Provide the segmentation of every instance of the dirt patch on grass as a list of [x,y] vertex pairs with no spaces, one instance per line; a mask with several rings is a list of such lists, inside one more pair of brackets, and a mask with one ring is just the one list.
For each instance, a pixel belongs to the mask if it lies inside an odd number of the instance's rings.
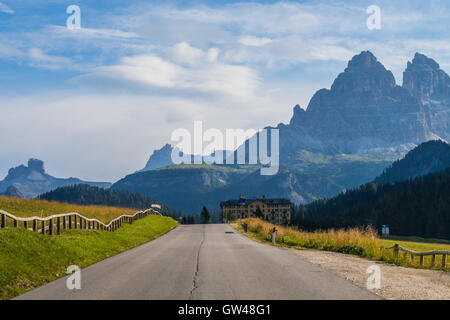
[[369,275],[366,271],[368,267],[375,264],[381,268],[381,289],[372,291],[386,299],[415,300],[427,300],[434,299],[450,300],[450,272],[408,268],[383,263],[362,258],[356,256],[325,251],[286,249],[291,251],[302,258],[331,272],[335,273],[361,287],[366,288],[366,283]]

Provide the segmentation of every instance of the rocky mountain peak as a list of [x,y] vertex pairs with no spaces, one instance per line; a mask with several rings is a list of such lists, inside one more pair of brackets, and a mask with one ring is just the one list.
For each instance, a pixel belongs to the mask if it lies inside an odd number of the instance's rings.
[[157,150],[156,149],[150,157],[145,167],[141,170],[140,169],[141,172],[146,171],[154,170],[158,169],[162,167],[168,166],[173,164],[171,157],[172,152],[174,148],[169,144],[165,144],[161,149]]
[[293,116],[290,121],[290,125],[297,124],[301,123],[306,113],[306,111],[297,104],[294,108],[293,111]]
[[403,87],[407,89],[412,95],[419,99],[436,98],[448,98],[450,93],[449,86],[450,88],[450,78],[442,69],[441,71],[439,64],[432,59],[420,53],[416,53],[414,59],[410,62],[407,63],[407,68],[403,75]]
[[359,54],[354,56],[348,63],[348,68],[344,71],[352,71],[357,70],[355,71],[364,70],[369,70],[376,69],[385,70],[384,66],[379,62],[378,61],[376,57],[369,51],[364,51]]
[[390,91],[395,87],[395,79],[391,71],[387,70],[370,51],[364,51],[359,54],[354,56],[349,62],[347,67],[344,72],[340,74],[334,82],[331,88],[332,93],[340,95],[346,94],[350,95],[361,94],[366,95],[368,93],[375,98],[385,95],[389,95]]
[[43,174],[45,173],[44,162],[40,160],[31,158],[31,159],[28,160],[28,167],[30,170],[38,172]]
[[438,63],[432,59],[420,53],[416,53],[412,61],[407,63],[407,68],[409,69],[424,70],[433,71],[437,71],[441,68],[440,67]]

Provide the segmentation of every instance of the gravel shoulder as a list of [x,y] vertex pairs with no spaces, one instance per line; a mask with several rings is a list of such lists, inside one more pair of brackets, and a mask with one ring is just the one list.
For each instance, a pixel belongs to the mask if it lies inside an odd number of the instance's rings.
[[381,268],[381,289],[371,290],[376,294],[386,299],[405,300],[450,300],[450,273],[439,271],[409,268],[402,267],[370,260],[351,255],[324,251],[308,250],[286,249],[291,251],[295,254],[308,261],[342,277],[352,282],[359,287],[366,288],[366,283],[369,275],[366,271],[368,267],[375,264]]

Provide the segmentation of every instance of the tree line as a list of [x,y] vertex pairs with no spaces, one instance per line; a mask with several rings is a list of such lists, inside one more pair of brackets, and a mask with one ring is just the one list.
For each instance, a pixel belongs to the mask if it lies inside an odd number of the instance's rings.
[[294,206],[293,224],[304,230],[310,231],[320,229],[356,227],[371,225],[380,230],[383,224],[388,225],[392,234],[403,236],[418,236],[426,238],[433,238],[450,239],[450,168],[440,173],[435,173],[409,180],[392,183],[368,183],[356,189],[344,192],[336,197],[326,200],[319,200],[307,205]]
[[150,208],[152,204],[159,204],[161,207],[160,213],[178,220],[185,214],[182,211],[174,209],[154,199],[145,196],[139,193],[109,189],[105,189],[85,184],[79,184],[77,185],[61,187],[49,192],[43,194],[37,197],[39,199],[51,201],[65,202],[73,204],[86,205],[99,205],[119,207],[139,209],[146,209]]

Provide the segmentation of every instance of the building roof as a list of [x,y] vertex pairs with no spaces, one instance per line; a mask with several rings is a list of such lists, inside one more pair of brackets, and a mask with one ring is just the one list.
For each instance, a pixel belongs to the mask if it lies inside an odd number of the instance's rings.
[[243,206],[247,206],[256,201],[260,201],[266,204],[291,204],[291,201],[287,199],[279,198],[272,198],[274,199],[267,198],[257,199],[259,198],[256,198],[252,199],[246,199],[228,200],[220,203],[220,207],[227,206],[235,206],[239,205]]

